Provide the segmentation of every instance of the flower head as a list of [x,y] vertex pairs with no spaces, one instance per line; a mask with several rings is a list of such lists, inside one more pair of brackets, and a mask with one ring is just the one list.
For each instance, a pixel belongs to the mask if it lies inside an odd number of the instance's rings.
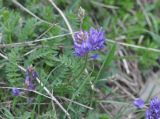
[[146,119],[160,119],[160,101],[157,97],[153,97],[155,98],[151,99],[149,108],[147,109],[146,114]]
[[35,70],[32,65],[28,67],[27,70],[25,80],[25,85],[27,89],[34,90],[35,89],[34,80],[35,79],[38,77],[38,74]]
[[97,30],[97,29],[92,28],[88,31],[90,32],[84,31],[79,31],[77,34],[76,32],[74,36],[75,38],[74,45],[75,53],[77,56],[82,57],[90,52],[95,50],[99,50],[103,48],[104,46],[105,39],[104,32],[102,29],[102,28]]
[[15,96],[19,96],[20,94],[20,90],[16,88],[13,88],[12,90],[12,94]]
[[136,99],[135,99],[133,103],[134,105],[135,106],[140,109],[144,107],[144,101],[142,99],[138,98]]

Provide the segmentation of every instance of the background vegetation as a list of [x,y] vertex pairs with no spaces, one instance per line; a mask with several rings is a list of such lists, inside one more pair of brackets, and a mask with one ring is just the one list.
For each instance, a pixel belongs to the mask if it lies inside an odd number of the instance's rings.
[[[159,11],[160,5],[160,0],[150,0],[55,0],[56,5],[61,9],[67,18],[74,32],[79,31],[81,25],[83,30],[87,30],[92,27],[98,28],[102,26],[106,33],[106,46],[104,50],[97,52],[100,56],[98,59],[94,60],[88,57],[87,64],[85,58],[79,58],[74,56],[73,41],[71,36],[62,17],[61,16],[48,0],[19,0],[17,5],[15,0],[0,0],[0,53],[4,54],[9,60],[0,57],[0,118],[5,119],[62,119],[67,118],[64,112],[54,103],[48,98],[32,92],[26,93],[22,90],[22,96],[13,96],[9,87],[16,87],[25,88],[24,81],[25,77],[25,73],[17,67],[17,64],[26,68],[32,64],[38,73],[40,79],[44,84],[54,95],[69,113],[72,119],[125,119],[131,117],[137,119],[144,118],[144,110],[140,113],[133,107],[132,102],[135,98],[140,97],[140,91],[144,88],[150,74],[154,74],[159,71],[160,63],[160,51],[155,49],[160,49],[160,15]],[[80,13],[79,8],[81,7],[85,12],[85,16],[82,23],[81,23],[79,15]],[[36,82],[36,91],[43,94],[47,94],[39,84]],[[73,101],[80,103],[93,108],[91,109],[74,103]],[[40,39],[43,41],[35,41]],[[133,46],[129,47],[131,43]]]

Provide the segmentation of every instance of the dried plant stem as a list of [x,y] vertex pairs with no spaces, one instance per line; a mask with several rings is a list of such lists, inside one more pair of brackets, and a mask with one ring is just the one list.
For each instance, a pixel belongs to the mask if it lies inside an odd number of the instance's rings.
[[[46,38],[43,38],[31,41],[25,42],[14,43],[8,44],[0,44],[0,48],[7,47],[12,47],[22,45],[33,45],[33,43],[35,43],[43,41],[53,40],[53,39],[62,37],[67,36],[72,34],[70,33],[65,33],[67,34],[63,34],[59,35]],[[160,49],[153,48],[149,48],[142,46],[131,44],[126,43],[112,40],[113,39],[107,39],[106,41],[110,43],[113,43],[128,47],[132,47],[132,48],[144,50],[148,51],[152,51],[155,52],[160,53]],[[75,33],[78,31],[74,32]]]
[[75,41],[74,36],[74,34],[70,24],[68,20],[64,14],[61,10],[62,9],[59,9],[55,3],[51,0],[48,0],[52,5],[60,14],[64,20],[72,36],[73,40],[74,41]]
[[[43,88],[46,92],[51,98],[62,110],[68,117],[70,119],[70,115],[66,110],[59,102],[52,94],[44,85],[40,80],[38,77],[36,79],[37,81]],[[0,52],[0,56],[7,60],[9,60],[7,56],[6,56],[1,53]],[[17,65],[19,68],[25,72],[26,72],[26,69],[19,65]]]
[[22,5],[16,0],[12,0],[12,2],[23,10],[30,14],[30,15],[34,17],[38,20],[42,22],[47,24],[51,25],[53,24],[49,22],[44,20],[37,16],[29,10]]
[[67,34],[63,34],[59,35],[46,38],[43,38],[31,41],[21,42],[17,43],[5,44],[0,44],[0,48],[7,47],[13,47],[21,45],[33,45],[33,43],[35,43],[43,41],[53,40],[53,39],[66,36],[70,35],[72,33],[65,33]]
[[93,110],[93,108],[80,103],[67,98],[59,96],[57,96],[57,97],[70,102],[78,105],[88,109]]
[[107,41],[111,43],[115,43],[121,45],[134,48],[138,49],[142,49],[143,50],[156,52],[160,53],[160,50],[158,49],[153,48],[149,48],[137,45],[131,44],[120,42],[115,41],[113,40],[107,39]]
[[[130,74],[130,72],[128,64],[126,59],[122,59],[123,64],[127,74]],[[123,50],[119,50],[118,52],[121,57],[124,57],[124,55],[122,51]]]
[[35,40],[39,39],[47,33],[54,27],[58,24],[52,24],[49,28],[36,38]]
[[120,89],[129,96],[130,96],[130,98],[134,100],[135,98],[136,100],[135,96],[128,91],[123,87],[116,81],[113,82],[117,85],[118,88],[119,86],[119,90]]
[[[34,93],[45,97],[51,99],[50,97],[39,92],[35,90],[31,90],[29,89],[16,87],[17,89],[26,91],[33,92]],[[13,89],[15,87],[0,87],[2,89]]]
[[[70,99],[60,96],[56,96],[56,97],[65,101],[71,102],[78,105],[88,109],[92,110],[93,108],[80,103],[75,101],[73,101]],[[26,91],[33,92],[34,93],[42,96],[52,100],[52,98],[35,90],[34,90],[23,88],[16,87],[18,89]],[[11,89],[16,88],[14,87],[2,87],[1,85],[0,89]],[[47,104],[48,104],[48,103],[47,102]]]
[[37,81],[43,88],[52,99],[65,113],[68,117],[69,118],[70,118],[70,114],[65,110],[67,109],[64,109],[64,108],[59,102],[52,94],[51,92],[50,94],[50,92],[39,79],[38,76],[36,79]]

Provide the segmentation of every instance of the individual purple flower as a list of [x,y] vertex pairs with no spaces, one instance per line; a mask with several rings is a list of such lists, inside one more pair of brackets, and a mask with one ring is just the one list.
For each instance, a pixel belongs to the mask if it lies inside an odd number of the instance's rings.
[[98,59],[99,58],[99,54],[93,54],[93,56],[92,54],[90,58],[94,60]]
[[13,88],[12,90],[12,94],[15,96],[19,96],[20,94],[20,90],[16,88]]
[[155,97],[151,99],[150,104],[150,105],[146,111],[146,119],[160,119],[160,100],[156,97]]
[[92,28],[88,31],[90,32],[84,31],[80,31],[77,33],[75,33],[74,38],[75,36],[74,47],[76,56],[82,57],[89,53],[90,52],[95,50],[99,50],[103,48],[104,46],[105,39],[104,32],[102,29],[103,28],[97,29],[99,30]]
[[133,103],[134,105],[135,106],[140,109],[144,107],[144,101],[142,99],[138,98],[136,99],[135,99]]

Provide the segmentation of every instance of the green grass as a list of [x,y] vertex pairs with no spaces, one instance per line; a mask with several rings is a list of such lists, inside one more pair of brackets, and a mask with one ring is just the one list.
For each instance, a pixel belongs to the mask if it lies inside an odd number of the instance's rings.
[[[106,33],[106,47],[103,51],[94,52],[100,54],[100,58],[97,60],[90,60],[90,58],[78,58],[73,55],[73,40],[65,21],[56,9],[51,4],[48,0],[19,0],[18,3],[22,5],[21,7],[15,4],[14,0],[0,0],[0,53],[8,57],[8,61],[4,56],[0,57],[0,118],[5,119],[64,119],[68,117],[66,115],[59,106],[46,96],[50,97],[40,84],[36,82],[36,90],[38,93],[34,92],[26,93],[22,90],[23,94],[17,98],[11,94],[11,88],[14,87],[25,88],[24,83],[25,73],[17,65],[23,66],[25,69],[32,64],[33,64],[39,75],[39,79],[45,86],[56,98],[68,112],[72,119],[117,119],[124,118],[126,112],[130,114],[136,112],[136,111],[132,104],[133,99],[128,94],[126,98],[122,97],[125,95],[122,90],[115,91],[116,87],[113,82],[116,75],[123,73],[129,77],[127,81],[131,83],[129,79],[133,77],[125,72],[123,60],[131,63],[136,62],[140,74],[145,77],[146,73],[152,72],[155,67],[159,69],[159,65],[157,61],[160,57],[160,33],[160,16],[159,12],[160,2],[158,1],[151,3],[143,3],[142,0],[133,1],[127,0],[101,0],[97,1],[83,0],[55,0],[55,4],[59,7],[67,18],[71,27],[74,32],[79,31],[81,26],[85,31],[92,27],[98,28],[98,27],[102,26]],[[85,12],[84,19],[81,19],[79,10],[80,6]],[[136,118],[144,117],[144,111],[138,113]],[[123,52],[124,56],[119,56],[119,51]],[[30,98],[34,99],[31,103],[27,103]],[[120,82],[122,87],[126,88],[127,86]],[[133,94],[134,97],[138,97],[138,91],[137,94]],[[130,92],[130,85],[128,85],[128,92]],[[117,105],[119,106],[115,112],[114,110]],[[146,82],[146,78],[144,78],[143,82]],[[132,68],[128,70],[132,72]],[[123,43],[127,44],[124,47]],[[73,102],[75,101],[79,104]]]

